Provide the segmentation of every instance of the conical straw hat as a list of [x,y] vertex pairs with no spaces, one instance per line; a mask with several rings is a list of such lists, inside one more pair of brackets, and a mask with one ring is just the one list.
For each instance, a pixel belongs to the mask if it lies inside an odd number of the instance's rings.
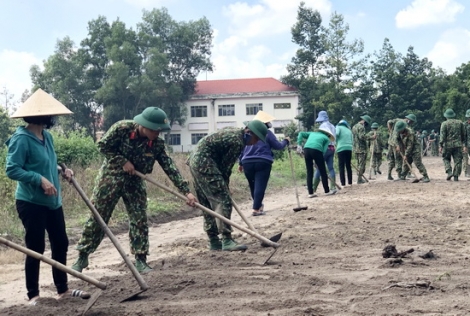
[[59,115],[63,115],[74,114],[70,110],[52,96],[41,89],[38,89],[35,93],[28,98],[13,115],[9,116],[12,118],[18,118],[36,116]]
[[267,113],[261,110],[257,112],[257,113],[253,119],[254,120],[258,120],[264,123],[267,123],[272,121],[276,118]]

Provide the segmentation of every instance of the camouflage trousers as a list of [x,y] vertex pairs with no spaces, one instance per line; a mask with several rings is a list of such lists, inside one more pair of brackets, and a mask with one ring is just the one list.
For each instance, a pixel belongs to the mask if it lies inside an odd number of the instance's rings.
[[[228,219],[231,219],[232,207],[232,203],[228,184],[215,166],[210,172],[201,173],[191,167],[191,173],[194,179],[195,192],[199,203]],[[227,224],[211,215],[203,211],[204,225],[204,229],[209,237],[216,236],[220,234],[225,235],[229,235],[233,232],[231,225]]]
[[[414,163],[422,176],[428,176],[427,171],[423,163],[422,162],[422,155],[420,150],[413,152],[411,155],[406,157],[409,164],[411,166],[414,161]],[[407,176],[410,171],[411,171],[409,167],[408,168],[408,164],[404,163],[403,166],[402,176]]]
[[466,176],[467,175],[470,170],[468,170],[468,153],[466,153],[462,151],[463,158],[462,161],[462,169]]
[[374,152],[373,156],[372,157],[372,169],[375,171],[379,170],[382,163],[382,152]]
[[388,155],[387,157],[389,161],[388,164],[388,172],[390,175],[392,171],[396,166],[397,175],[401,175],[403,164],[403,160],[400,154],[396,149],[394,146],[389,145],[388,151]]
[[432,156],[437,156],[439,155],[438,148],[438,144],[435,140],[434,142],[432,142],[431,146],[431,150]]
[[356,158],[358,166],[357,165],[358,171],[358,178],[361,179],[363,174],[364,174],[366,167],[367,156],[367,152],[363,153],[356,153]]
[[[462,168],[462,147],[455,147],[453,148],[445,148],[442,153],[443,160],[445,168],[446,173],[448,174],[452,173],[453,176],[459,176],[461,172]],[[453,159],[454,163],[454,167],[452,170],[451,159]]]
[[[126,175],[117,176],[103,173],[100,170],[95,187],[93,191],[92,202],[100,215],[107,225],[111,217],[115,207],[121,197],[125,205],[128,214],[130,227],[129,232],[131,254],[143,254],[148,255],[149,245],[148,235],[147,210],[147,201],[146,184],[142,179],[136,176]],[[93,253],[98,247],[104,236],[104,231],[92,215],[84,225],[84,230],[76,248],[79,252]]]

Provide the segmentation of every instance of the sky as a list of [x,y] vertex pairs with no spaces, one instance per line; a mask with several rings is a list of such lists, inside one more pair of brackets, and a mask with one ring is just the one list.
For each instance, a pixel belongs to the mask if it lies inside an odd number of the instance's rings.
[[[298,48],[292,41],[291,28],[296,22],[300,1],[290,0],[95,0],[0,0],[0,93],[6,88],[15,101],[19,100],[24,90],[32,88],[29,72],[31,65],[42,66],[44,61],[55,52],[57,41],[69,36],[77,46],[87,35],[88,22],[104,15],[109,23],[118,19],[134,30],[142,18],[143,10],[166,8],[170,16],[177,21],[190,21],[206,17],[212,26],[214,35],[211,59],[215,66],[214,72],[200,74],[198,80],[232,79],[241,78],[272,77],[278,79],[287,73],[286,68]],[[434,65],[442,68],[449,74],[462,64],[470,61],[470,0],[304,0],[306,7],[319,11],[326,27],[333,12],[343,15],[345,23],[349,25],[348,42],[359,38],[364,41],[365,53],[378,53],[387,37],[396,51],[404,55],[412,45],[415,53],[422,58],[427,57]],[[5,96],[0,94],[0,105],[4,104]]]

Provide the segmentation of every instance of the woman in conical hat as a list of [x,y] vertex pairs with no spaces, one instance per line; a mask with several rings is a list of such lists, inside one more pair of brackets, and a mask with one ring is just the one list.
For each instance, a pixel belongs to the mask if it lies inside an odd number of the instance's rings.
[[[11,179],[17,181],[17,188],[15,194],[17,211],[25,230],[25,243],[27,248],[36,252],[43,254],[45,249],[45,231],[48,233],[53,259],[65,265],[67,256],[68,244],[63,211],[60,184],[58,175],[60,168],[57,163],[57,156],[55,152],[52,136],[47,130],[54,125],[54,116],[59,115],[73,114],[65,106],[43,90],[39,89],[10,117],[15,118],[22,118],[26,122],[26,126],[19,126],[15,132],[6,142],[8,153],[6,161],[6,174]],[[25,270],[27,294],[30,304],[35,305],[39,297],[39,281],[40,261],[27,255],[25,262]],[[69,290],[67,274],[53,267],[53,278],[57,291],[58,299],[68,295],[85,298],[91,297],[88,293],[78,290]],[[72,170],[66,169],[63,174],[65,178],[70,179],[73,175]]]

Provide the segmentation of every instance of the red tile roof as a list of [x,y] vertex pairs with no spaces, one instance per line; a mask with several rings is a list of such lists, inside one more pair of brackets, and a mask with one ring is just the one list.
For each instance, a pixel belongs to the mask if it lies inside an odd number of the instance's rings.
[[196,93],[193,95],[224,94],[251,93],[270,92],[296,91],[296,89],[288,86],[273,78],[251,78],[247,79],[235,79],[217,80],[197,81],[196,88]]

